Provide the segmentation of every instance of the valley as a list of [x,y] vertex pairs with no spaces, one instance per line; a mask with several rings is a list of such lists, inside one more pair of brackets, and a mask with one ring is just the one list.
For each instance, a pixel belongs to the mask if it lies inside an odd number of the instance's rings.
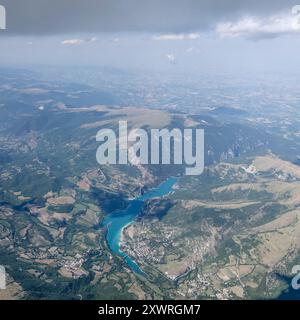
[[[5,294],[12,299],[252,299],[275,299],[290,285],[284,279],[291,277],[291,267],[299,261],[300,227],[299,223],[300,183],[298,120],[296,108],[285,115],[291,123],[276,127],[277,116],[258,106],[252,110],[247,110],[247,120],[242,109],[235,104],[235,112],[226,108],[207,109],[207,101],[201,100],[197,108],[181,110],[181,106],[160,108],[160,95],[154,95],[150,106],[140,97],[133,102],[127,95],[115,94],[90,85],[48,81],[36,73],[4,70],[0,77],[0,265],[5,265],[8,275],[8,290]],[[96,160],[97,141],[96,134],[102,128],[116,129],[120,120],[127,120],[130,128],[140,127],[148,131],[154,128],[202,128],[205,133],[205,170],[200,176],[186,176],[183,165],[99,165]],[[159,187],[176,176],[176,183],[162,192]],[[175,89],[165,84],[168,99],[172,100]],[[118,213],[132,214],[129,220],[118,221]],[[136,262],[142,273],[131,267],[127,260]],[[129,80],[127,90],[133,90],[134,85]],[[266,119],[268,113],[267,121],[253,121],[259,117]],[[197,100],[185,100],[194,106]],[[115,221],[117,228],[109,229]],[[131,211],[133,204],[138,207]]]

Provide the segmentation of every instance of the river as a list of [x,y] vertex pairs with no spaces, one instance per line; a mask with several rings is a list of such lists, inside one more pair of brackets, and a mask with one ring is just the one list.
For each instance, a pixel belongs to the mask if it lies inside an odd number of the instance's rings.
[[163,197],[171,192],[174,186],[178,180],[178,178],[173,177],[168,179],[155,188],[152,189],[139,196],[131,201],[126,209],[117,211],[110,214],[105,217],[102,223],[103,227],[107,226],[108,230],[106,239],[109,247],[112,252],[124,258],[125,261],[130,268],[136,273],[143,274],[143,272],[135,261],[128,256],[120,249],[120,241],[123,228],[131,224],[139,215],[145,201],[151,199]]

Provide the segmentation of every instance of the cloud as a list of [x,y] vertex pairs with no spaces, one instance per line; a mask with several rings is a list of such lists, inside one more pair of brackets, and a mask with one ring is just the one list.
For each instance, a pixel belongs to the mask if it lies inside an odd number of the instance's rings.
[[80,45],[84,43],[84,40],[80,39],[67,39],[69,40],[65,40],[61,42],[61,44],[66,45]]
[[150,0],[54,0],[1,0],[1,4],[6,7],[7,15],[7,27],[6,34],[31,35],[94,33],[99,32],[145,32],[167,34],[187,33],[205,30],[214,29],[216,25],[222,21],[237,21],[244,15],[261,17],[273,15],[284,10],[290,10],[295,4],[295,0],[241,0],[237,1],[231,0]]
[[87,43],[89,43],[97,41],[97,38],[91,38],[87,39],[67,39],[62,41],[61,44],[64,45],[81,45]]
[[171,64],[175,64],[176,62],[176,58],[174,54],[173,53],[169,53],[164,56],[167,58],[167,59]]
[[268,18],[262,18],[252,17],[240,19],[239,21],[232,23],[234,22],[221,23],[217,25],[216,30],[217,34],[222,37],[244,37],[250,39],[258,39],[275,38],[284,35],[300,34],[300,16],[291,13],[289,14],[272,16]]
[[152,40],[159,41],[174,41],[191,40],[195,40],[200,38],[200,34],[198,33],[192,33],[186,34],[180,33],[182,34],[166,34],[156,35],[152,37]]

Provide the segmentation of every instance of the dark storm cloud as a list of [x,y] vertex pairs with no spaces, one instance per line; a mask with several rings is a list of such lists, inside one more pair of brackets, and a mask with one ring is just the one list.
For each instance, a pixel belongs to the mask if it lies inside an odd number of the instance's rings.
[[7,34],[38,35],[80,32],[117,32],[121,31],[172,32],[185,32],[195,30],[200,30],[212,27],[217,23],[229,19],[236,19],[246,14],[263,15],[269,15],[284,10],[289,10],[298,0],[281,0],[211,0],[0,0],[0,4],[4,5],[7,10]]

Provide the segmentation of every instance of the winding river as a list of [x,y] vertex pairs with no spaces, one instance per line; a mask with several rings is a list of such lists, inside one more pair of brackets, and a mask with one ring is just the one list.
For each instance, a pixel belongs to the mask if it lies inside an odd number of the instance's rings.
[[129,205],[126,209],[114,212],[106,216],[102,223],[103,227],[107,226],[108,229],[107,234],[107,242],[109,247],[112,252],[124,258],[124,259],[127,264],[134,272],[138,273],[143,274],[143,272],[135,261],[125,254],[120,248],[120,241],[123,228],[131,224],[137,217],[140,213],[142,208],[145,201],[150,199],[163,197],[171,192],[174,186],[178,180],[178,178],[173,177],[168,179],[155,188],[148,191],[134,199],[130,201]]

